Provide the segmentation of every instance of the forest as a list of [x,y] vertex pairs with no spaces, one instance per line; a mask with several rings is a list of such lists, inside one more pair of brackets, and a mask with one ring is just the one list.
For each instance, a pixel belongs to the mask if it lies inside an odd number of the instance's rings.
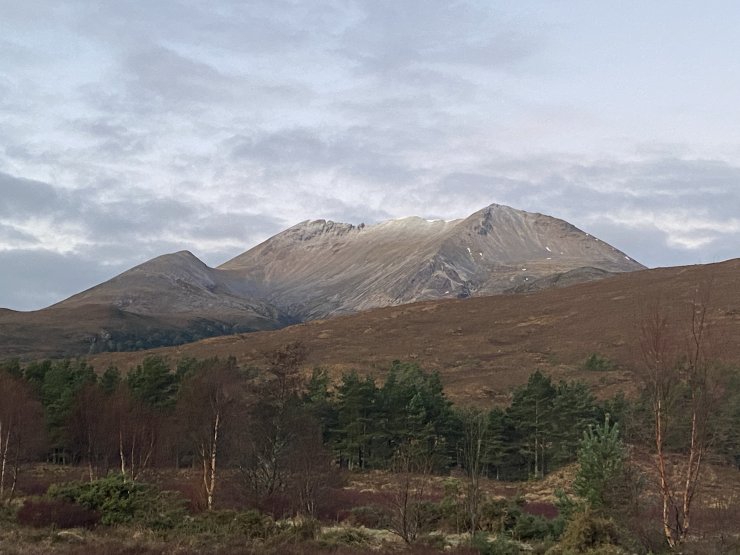
[[[18,526],[95,529],[136,524],[154,532],[165,543],[184,534],[194,551],[315,552],[362,553],[390,548],[376,545],[367,530],[385,530],[400,541],[400,548],[424,553],[453,547],[461,553],[517,553],[528,548],[550,553],[645,553],[689,545],[701,538],[739,546],[731,534],[696,533],[691,510],[701,523],[700,463],[736,472],[740,469],[740,379],[736,369],[722,369],[721,404],[710,403],[706,386],[700,404],[695,381],[654,379],[637,398],[596,398],[583,382],[555,382],[542,371],[533,371],[525,384],[513,391],[507,406],[475,407],[452,404],[438,375],[412,362],[396,361],[377,375],[354,371],[337,376],[324,369],[303,370],[306,353],[302,344],[290,344],[264,355],[264,365],[243,367],[232,358],[170,360],[152,355],[124,376],[113,366],[98,373],[83,360],[5,361],[0,366],[0,501],[5,509],[0,520]],[[551,502],[528,502],[521,492],[561,472],[572,478],[553,493]],[[369,492],[350,487],[354,480],[382,480]],[[59,469],[59,477],[39,485],[39,469]],[[585,364],[596,372],[609,370],[594,355]],[[515,488],[514,495],[495,495],[496,483]],[[736,500],[723,514],[740,514]],[[341,524],[340,531],[321,532],[323,526]]]

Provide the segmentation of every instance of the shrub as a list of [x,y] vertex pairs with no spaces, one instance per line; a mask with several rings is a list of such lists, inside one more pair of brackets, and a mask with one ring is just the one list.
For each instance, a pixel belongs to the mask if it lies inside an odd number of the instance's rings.
[[[284,546],[301,544],[315,540],[319,533],[320,529],[320,524],[317,520],[311,519],[306,519],[296,523],[284,522],[278,524],[277,533],[268,539],[264,547],[274,549],[281,548]],[[278,552],[283,553],[282,548]]]
[[592,353],[589,357],[587,357],[583,364],[583,368],[584,370],[600,372],[612,370],[616,368],[616,364],[609,359],[596,353]]
[[350,512],[349,521],[354,525],[377,529],[386,529],[390,524],[390,516],[385,508],[378,505],[369,505],[352,508]]
[[496,499],[485,502],[481,507],[480,525],[482,529],[492,532],[497,533],[512,529],[522,514],[522,510],[520,504],[515,501],[514,502],[504,499]]
[[137,522],[155,529],[173,528],[182,521],[185,514],[184,500],[171,492],[161,492],[151,485],[131,481],[117,475],[89,482],[75,482],[50,486],[48,493],[49,497],[78,504],[86,508],[101,513],[101,523],[108,525]]
[[359,507],[376,507],[380,510],[380,508],[387,505],[388,501],[387,496],[380,492],[370,491],[360,491],[355,489],[333,488],[329,488],[323,497],[322,501],[317,508],[316,517],[323,521],[327,521],[340,522],[350,518],[354,510]]
[[321,535],[317,545],[324,548],[334,549],[340,546],[346,546],[363,547],[369,545],[372,540],[371,536],[367,533],[357,528],[343,527],[338,529],[330,530]]
[[612,520],[587,509],[581,512],[575,513],[567,525],[563,534],[558,548],[550,551],[554,553],[580,553],[617,545],[619,539],[619,535],[616,525]]
[[206,534],[223,537],[232,536],[246,537],[248,539],[266,539],[275,533],[276,527],[274,519],[255,510],[250,510],[245,512],[229,511],[214,511],[203,513],[193,517],[186,517],[179,526],[186,533],[201,534]]
[[523,541],[535,539],[542,540],[554,535],[553,529],[549,521],[542,517],[523,513],[517,519],[515,524],[511,530],[512,536],[517,539]]
[[39,528],[52,526],[58,528],[93,528],[100,520],[100,513],[79,505],[61,500],[50,500],[44,499],[32,500],[28,499],[18,511],[16,517],[18,524]]

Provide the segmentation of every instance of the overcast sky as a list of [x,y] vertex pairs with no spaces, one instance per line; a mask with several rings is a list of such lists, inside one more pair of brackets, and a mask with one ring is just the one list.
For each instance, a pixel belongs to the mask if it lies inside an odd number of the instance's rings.
[[740,256],[740,4],[734,1],[494,1],[374,0],[338,1],[280,0],[227,2],[0,0],[0,306],[24,310],[44,307],[159,254],[187,249],[210,265],[217,265],[298,221],[321,218],[368,224],[405,215],[451,219],[465,216],[494,202],[560,217],[614,245],[648,266],[706,263]]

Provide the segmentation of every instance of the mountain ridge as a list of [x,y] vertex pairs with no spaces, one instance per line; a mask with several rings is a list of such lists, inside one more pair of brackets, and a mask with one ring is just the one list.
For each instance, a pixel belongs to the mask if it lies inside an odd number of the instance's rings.
[[365,226],[322,220],[304,220],[213,269],[187,250],[159,256],[42,310],[24,313],[0,311],[0,356],[31,355],[44,343],[44,355],[71,355],[102,350],[127,350],[182,343],[215,335],[275,329],[298,322],[425,300],[521,292],[580,282],[645,268],[622,252],[560,219],[493,204],[465,218],[447,221],[408,217]]
[[[217,267],[238,272],[257,287],[268,286],[261,294],[302,320],[427,299],[513,292],[532,281],[551,275],[564,273],[584,267],[595,267],[611,274],[645,268],[620,251],[560,219],[493,204],[463,219],[430,221],[415,217],[390,220],[369,226],[345,224],[324,220],[304,221],[284,231]],[[348,296],[339,294],[342,289],[350,292]],[[322,281],[316,279],[316,272],[321,272]]]

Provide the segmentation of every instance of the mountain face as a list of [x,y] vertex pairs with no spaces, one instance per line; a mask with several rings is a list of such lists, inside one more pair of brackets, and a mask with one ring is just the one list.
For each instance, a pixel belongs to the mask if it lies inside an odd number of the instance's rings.
[[108,281],[43,310],[31,312],[0,311],[0,356],[66,355],[113,350],[127,350],[179,344],[205,337],[239,332],[276,329],[297,322],[379,307],[425,300],[528,291],[587,281],[644,268],[625,254],[561,220],[493,204],[467,218],[453,221],[429,221],[413,217],[366,226],[357,226],[322,220],[302,222],[216,268],[211,268],[187,251],[161,256],[125,272]]
[[22,356],[37,353],[47,356],[65,356],[104,351],[129,350],[180,344],[212,336],[234,333],[275,329],[296,322],[269,303],[252,297],[228,273],[210,268],[189,252],[182,252],[161,256],[133,268],[106,282],[40,311],[0,313],[0,355]]
[[373,226],[356,226],[322,220],[301,222],[219,267],[237,274],[259,295],[299,319],[311,319],[372,308],[424,300],[523,291],[557,285],[561,278],[568,284],[645,268],[620,251],[561,220],[493,204],[465,219],[450,221],[429,221],[414,217],[384,222]]

